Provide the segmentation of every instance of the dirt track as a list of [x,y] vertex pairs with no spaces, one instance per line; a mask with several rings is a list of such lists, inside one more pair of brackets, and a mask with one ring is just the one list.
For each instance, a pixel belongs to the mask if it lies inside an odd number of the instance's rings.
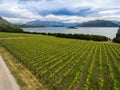
[[3,60],[0,54],[0,90],[20,90],[20,88],[18,84],[16,83],[15,78],[14,78],[9,70]]

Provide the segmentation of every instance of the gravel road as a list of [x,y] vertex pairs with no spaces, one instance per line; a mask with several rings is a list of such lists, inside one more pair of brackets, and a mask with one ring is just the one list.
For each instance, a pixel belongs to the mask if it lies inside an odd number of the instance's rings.
[[0,90],[20,90],[20,88],[18,84],[17,84],[15,79],[12,75],[8,68],[3,60],[3,59],[0,54]]

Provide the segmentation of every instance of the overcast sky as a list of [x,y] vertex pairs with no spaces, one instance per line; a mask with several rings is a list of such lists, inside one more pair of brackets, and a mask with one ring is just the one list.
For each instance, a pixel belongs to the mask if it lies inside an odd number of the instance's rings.
[[115,20],[120,21],[120,0],[0,0],[0,16],[1,16],[11,22],[16,23],[23,23],[34,20],[50,20],[55,21],[72,22],[82,22],[92,20],[100,19],[111,20]]

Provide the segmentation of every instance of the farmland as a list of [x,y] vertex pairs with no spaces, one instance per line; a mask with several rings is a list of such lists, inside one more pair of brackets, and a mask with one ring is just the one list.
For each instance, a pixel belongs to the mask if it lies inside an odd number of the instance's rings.
[[[42,84],[47,86],[48,89],[53,90],[120,90],[120,44],[89,41],[71,39],[57,38],[52,36],[36,35],[19,34],[15,35],[15,34],[11,35],[6,33],[4,36],[2,32],[2,34],[0,34],[0,44],[3,46],[18,59],[18,61],[28,68],[39,80]],[[9,37],[6,37],[11,39],[6,39],[5,35]],[[19,38],[19,37],[23,37],[24,38]]]

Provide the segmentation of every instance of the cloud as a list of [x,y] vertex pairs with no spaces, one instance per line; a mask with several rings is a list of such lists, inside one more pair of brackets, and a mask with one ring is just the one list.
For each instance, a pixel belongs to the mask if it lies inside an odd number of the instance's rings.
[[24,23],[28,21],[37,20],[35,19],[44,20],[54,20],[66,22],[81,22],[85,21],[98,19],[113,20],[120,20],[120,5],[119,0],[103,0],[105,1],[99,0],[68,0],[70,1],[66,0],[0,0],[0,16],[4,17],[5,18],[11,22],[22,22]]

